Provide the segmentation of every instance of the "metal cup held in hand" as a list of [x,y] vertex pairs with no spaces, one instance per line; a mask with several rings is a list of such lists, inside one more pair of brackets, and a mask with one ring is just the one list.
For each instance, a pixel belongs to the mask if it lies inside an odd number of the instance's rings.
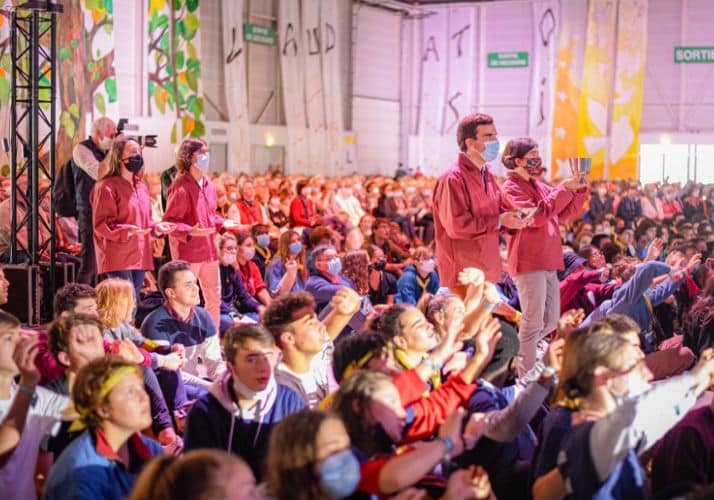
[[585,176],[589,175],[591,171],[592,162],[592,158],[584,157],[579,157],[575,158],[568,158],[569,165],[572,175],[579,175],[581,185],[585,183]]

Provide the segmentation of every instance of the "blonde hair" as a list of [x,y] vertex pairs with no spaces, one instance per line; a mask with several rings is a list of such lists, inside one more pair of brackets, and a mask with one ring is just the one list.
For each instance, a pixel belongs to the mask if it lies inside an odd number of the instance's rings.
[[[131,320],[131,316],[135,303],[135,292],[133,284],[127,280],[119,278],[109,278],[99,283],[96,288],[98,312],[99,318],[103,325],[109,328],[115,328],[121,324]],[[123,304],[127,305],[126,310],[120,309]]]

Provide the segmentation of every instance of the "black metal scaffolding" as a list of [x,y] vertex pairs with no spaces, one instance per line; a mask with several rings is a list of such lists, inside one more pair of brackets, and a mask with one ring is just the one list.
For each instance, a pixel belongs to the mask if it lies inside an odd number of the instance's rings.
[[[42,287],[47,286],[54,291],[55,233],[53,204],[51,200],[55,177],[56,93],[57,64],[56,59],[56,15],[62,12],[62,6],[46,1],[30,1],[18,6],[12,13],[11,28],[11,48],[12,66],[11,77],[10,170],[12,190],[10,200],[10,261],[14,264],[26,264],[38,268],[40,261],[49,262],[48,282],[41,284],[39,276],[30,300],[37,301],[32,309],[37,313],[27,322],[38,325]],[[41,190],[39,186],[41,177],[47,178],[49,184]]]

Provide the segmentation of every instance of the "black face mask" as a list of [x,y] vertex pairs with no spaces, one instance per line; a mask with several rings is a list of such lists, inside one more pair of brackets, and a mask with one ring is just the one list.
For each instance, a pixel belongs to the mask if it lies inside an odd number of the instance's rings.
[[374,269],[379,270],[377,271],[382,271],[386,269],[387,262],[386,259],[378,259],[374,264]]
[[144,162],[142,156],[137,154],[127,158],[124,162],[125,167],[131,172],[135,174],[140,171],[143,166]]

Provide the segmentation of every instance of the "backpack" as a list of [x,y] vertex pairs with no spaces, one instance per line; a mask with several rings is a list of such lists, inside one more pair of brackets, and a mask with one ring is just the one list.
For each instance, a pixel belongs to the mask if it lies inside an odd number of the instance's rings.
[[58,217],[77,217],[77,211],[75,201],[75,181],[73,173],[73,163],[71,159],[63,166],[56,173],[54,185],[52,189],[52,201],[55,212]]

